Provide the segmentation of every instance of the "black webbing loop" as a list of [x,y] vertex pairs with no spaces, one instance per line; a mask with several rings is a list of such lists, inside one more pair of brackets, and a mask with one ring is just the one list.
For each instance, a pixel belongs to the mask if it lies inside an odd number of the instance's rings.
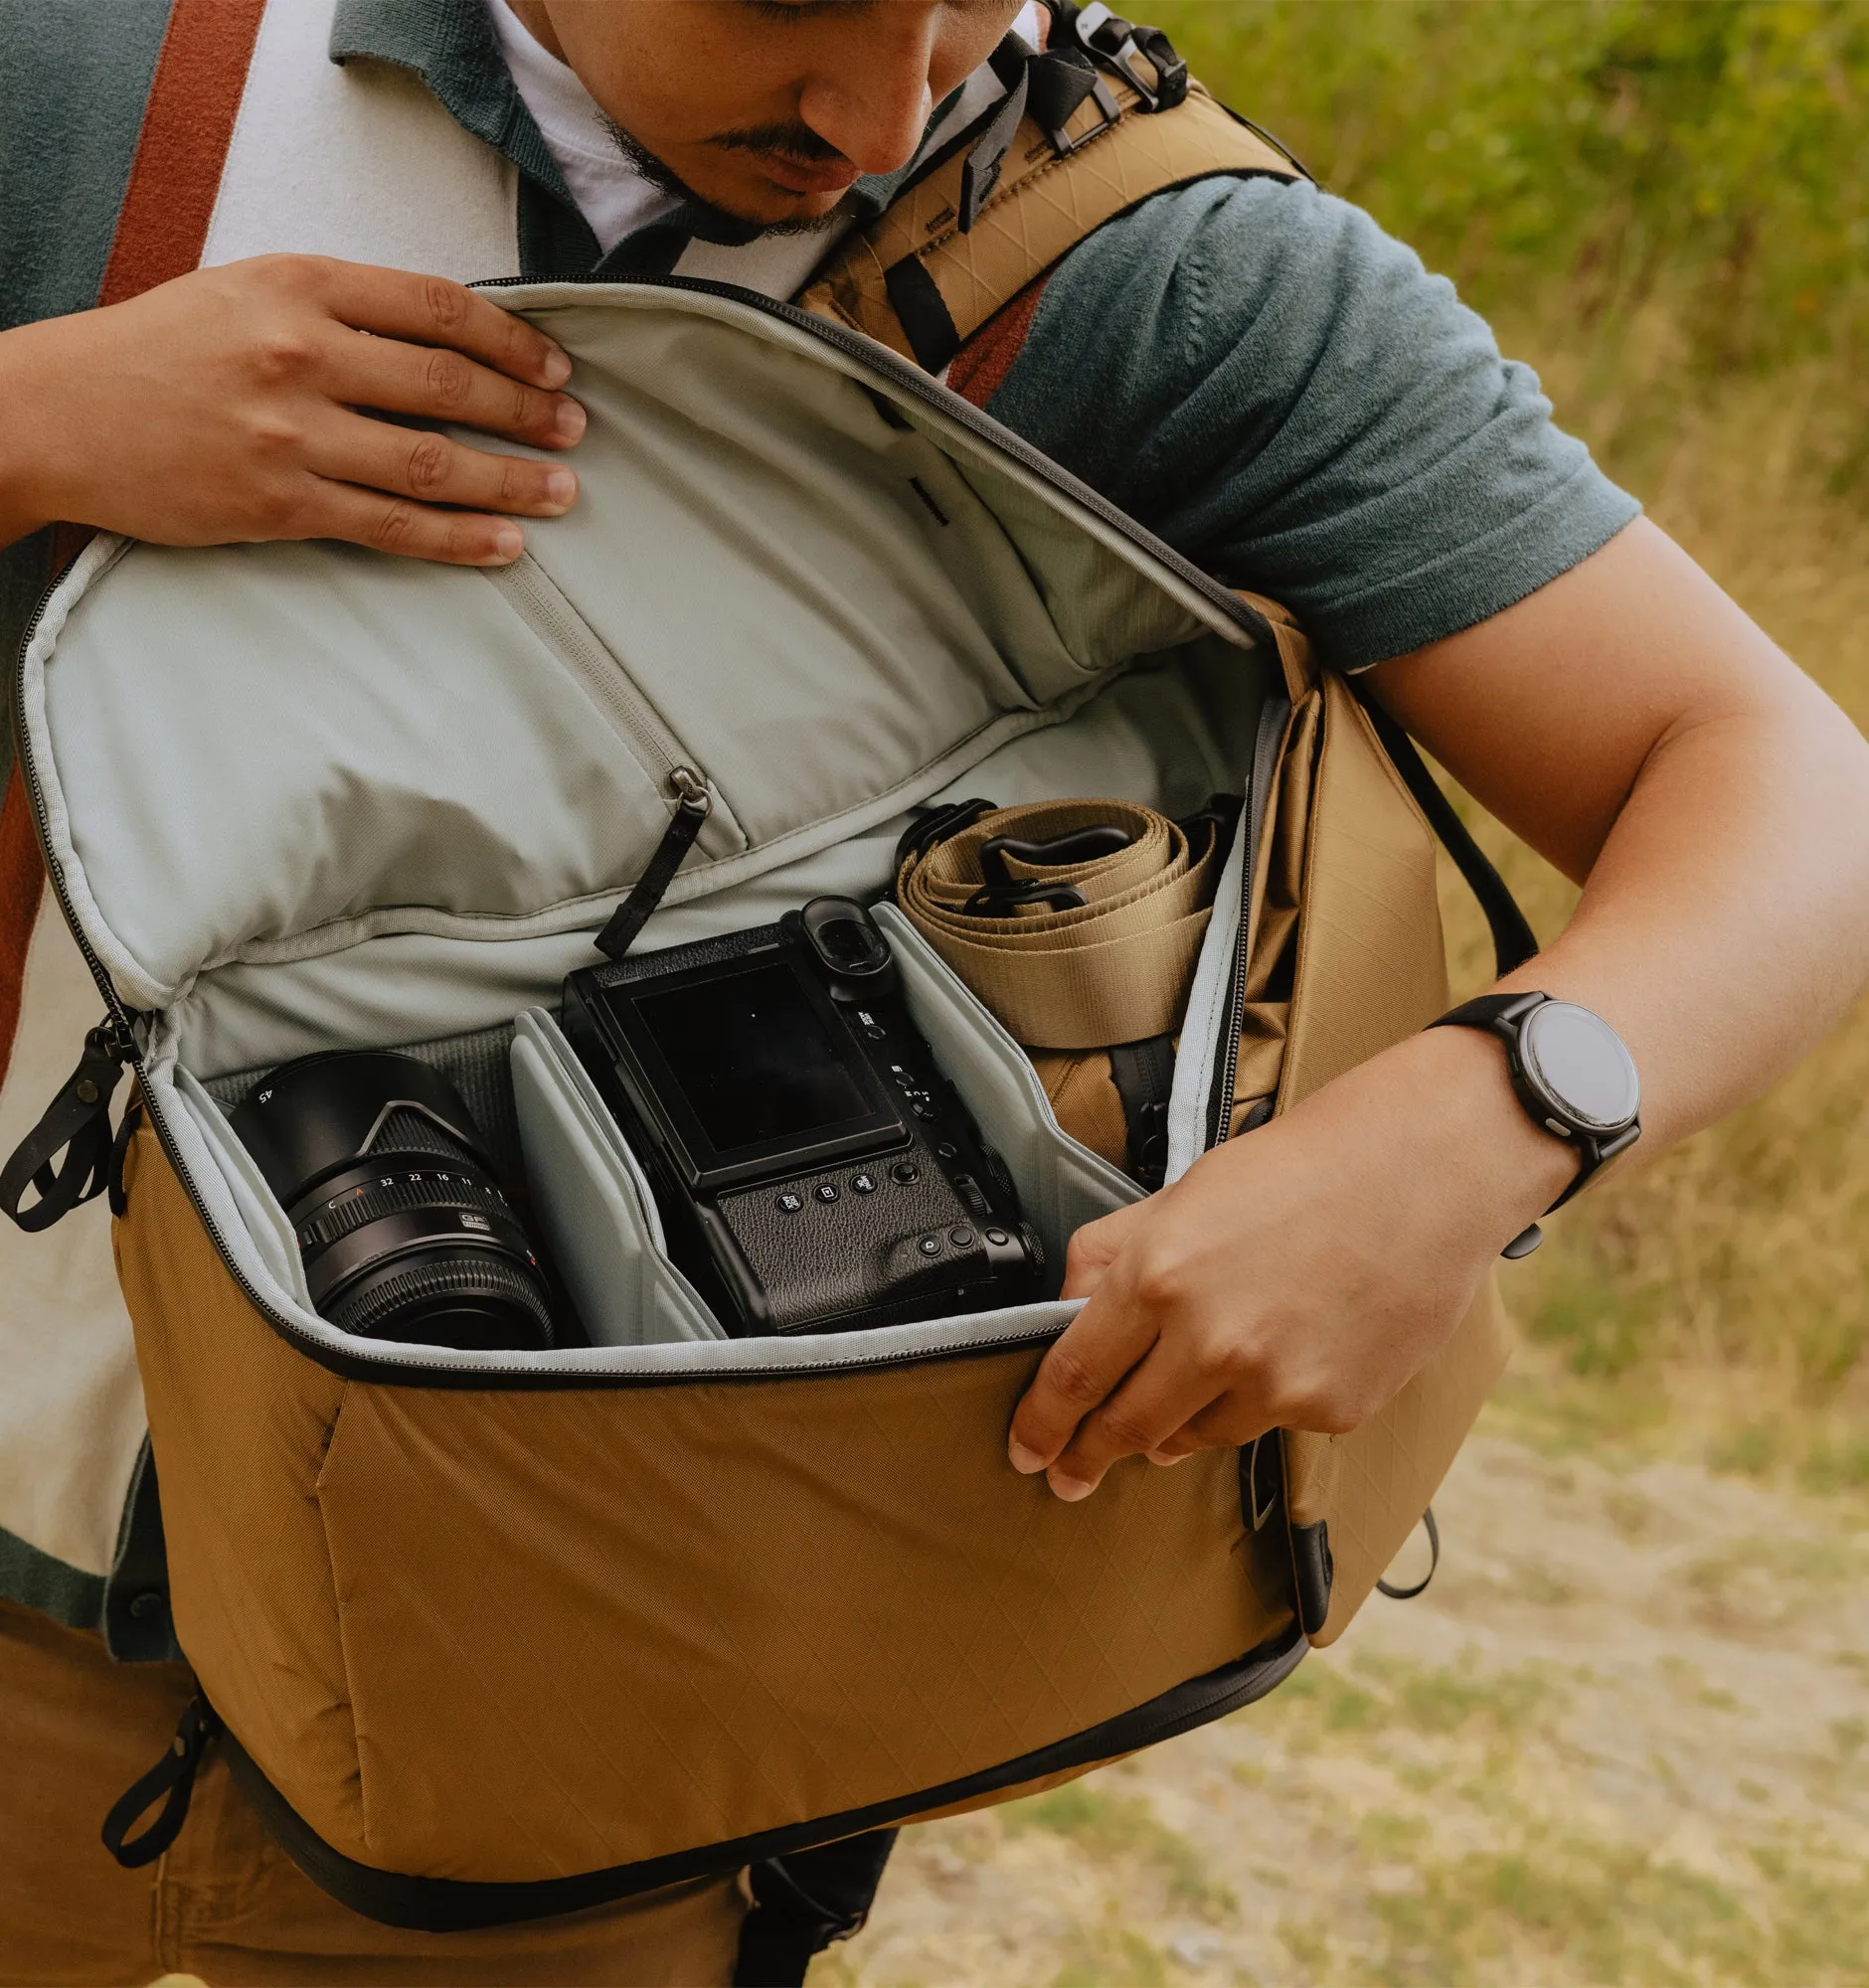
[[1534,957],[1540,948],[1535,933],[1499,873],[1478,846],[1421,756],[1406,731],[1376,700],[1361,675],[1348,679],[1391,760],[1463,877],[1486,917],[1493,943],[1497,975],[1502,977]]
[[1431,1564],[1428,1572],[1419,1582],[1407,1587],[1398,1587],[1379,1577],[1376,1583],[1377,1590],[1389,1598],[1403,1600],[1415,1598],[1425,1591],[1437,1572],[1441,1555],[1441,1539],[1433,1510],[1431,1505],[1424,1512],[1422,1520],[1431,1548]]
[[962,343],[959,332],[935,280],[920,256],[912,253],[898,260],[884,271],[885,290],[918,364],[931,373],[937,374],[953,359]]
[[814,1955],[862,1929],[899,1831],[888,1827],[753,1865],[749,1875],[756,1905],[744,1921],[734,1988],[801,1988]]
[[[0,1171],[0,1209],[24,1231],[35,1234],[52,1226],[70,1211],[104,1191],[109,1179],[112,1145],[109,1121],[110,1103],[133,1049],[112,1019],[87,1032],[83,1059],[39,1121]],[[23,1205],[29,1188],[40,1197],[30,1208]],[[62,1151],[63,1164],[54,1165]]]
[[[161,1759],[120,1797],[107,1814],[100,1833],[104,1846],[122,1867],[135,1870],[154,1861],[174,1843],[187,1816],[196,1775],[206,1746],[219,1731],[219,1721],[199,1695],[185,1706],[173,1740]],[[132,1839],[128,1833],[135,1822],[165,1795],[163,1806],[142,1834]]]
[[[959,193],[957,225],[962,235],[970,232],[999,182],[1005,160],[1027,108],[1031,59],[1014,37],[1008,37],[992,57],[992,66],[1007,87],[1006,95],[963,161]],[[1010,76],[1000,74],[1006,56],[1017,66]]]
[[1168,1153],[1168,1120],[1175,1063],[1175,1037],[1171,1033],[1111,1047],[1108,1052],[1110,1075],[1121,1104],[1127,1133],[1127,1172],[1136,1183],[1152,1194],[1163,1186]]
[[669,785],[678,797],[677,810],[643,873],[594,941],[597,948],[613,961],[622,958],[660,903],[681,864],[712,812],[712,798],[702,777],[689,767],[678,767],[669,775]]

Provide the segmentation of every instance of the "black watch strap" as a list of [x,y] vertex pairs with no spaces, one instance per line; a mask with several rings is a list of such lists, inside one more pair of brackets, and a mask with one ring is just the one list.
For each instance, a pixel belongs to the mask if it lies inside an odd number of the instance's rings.
[[[1485,994],[1461,1004],[1436,1020],[1430,1027],[1466,1027],[1494,1035],[1506,1045],[1512,1086],[1527,1114],[1539,1127],[1574,1144],[1579,1162],[1577,1174],[1545,1213],[1554,1213],[1575,1197],[1603,1165],[1630,1147],[1640,1135],[1639,1117],[1609,1133],[1600,1133],[1568,1116],[1561,1122],[1532,1090],[1526,1078],[1520,1052],[1521,1032],[1530,1016],[1553,999],[1547,993],[1535,991]],[[1537,1246],[1543,1236],[1535,1223],[1506,1248],[1507,1256],[1524,1255]]]

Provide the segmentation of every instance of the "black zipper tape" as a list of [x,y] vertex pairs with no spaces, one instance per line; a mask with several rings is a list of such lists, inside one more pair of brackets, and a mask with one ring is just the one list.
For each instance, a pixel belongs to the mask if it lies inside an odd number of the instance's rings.
[[436,1933],[521,1922],[575,1911],[697,1878],[731,1873],[755,1863],[897,1823],[906,1818],[1139,1749],[1209,1723],[1261,1698],[1282,1682],[1310,1647],[1294,1623],[1242,1657],[1079,1734],[942,1784],[823,1817],[599,1871],[526,1882],[476,1882],[407,1876],[357,1862],[332,1848],[309,1827],[225,1729],[220,1740],[236,1782],[299,1869],[325,1892],[352,1910],[381,1923]]

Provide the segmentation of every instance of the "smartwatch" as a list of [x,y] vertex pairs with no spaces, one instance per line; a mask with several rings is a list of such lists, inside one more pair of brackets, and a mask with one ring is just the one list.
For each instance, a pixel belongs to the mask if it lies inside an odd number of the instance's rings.
[[[1554,1212],[1577,1194],[1601,1166],[1631,1147],[1639,1136],[1640,1079],[1628,1050],[1609,1023],[1587,1008],[1536,991],[1485,995],[1457,1006],[1429,1026],[1473,1028],[1493,1035],[1504,1043],[1511,1085],[1529,1118],[1543,1130],[1574,1145],[1579,1161],[1577,1175],[1546,1213]],[[1528,1255],[1543,1238],[1535,1223],[1504,1249],[1507,1257]]]

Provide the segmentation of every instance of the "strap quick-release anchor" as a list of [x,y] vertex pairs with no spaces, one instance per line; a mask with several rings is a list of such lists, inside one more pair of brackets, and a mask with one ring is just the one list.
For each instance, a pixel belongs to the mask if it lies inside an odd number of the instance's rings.
[[[111,1180],[113,1148],[109,1117],[112,1098],[136,1047],[127,1023],[113,1016],[87,1033],[83,1058],[39,1122],[0,1171],[0,1210],[30,1234],[48,1229],[75,1208],[104,1192]],[[30,1188],[39,1198],[30,1208],[23,1205]]]
[[[185,1706],[173,1740],[161,1759],[126,1791],[109,1810],[100,1833],[105,1848],[122,1867],[135,1870],[156,1860],[174,1843],[187,1816],[196,1775],[207,1746],[221,1730],[219,1719],[199,1695]],[[164,1803],[152,1822],[134,1839],[128,1835],[132,1827],[160,1798]]]

